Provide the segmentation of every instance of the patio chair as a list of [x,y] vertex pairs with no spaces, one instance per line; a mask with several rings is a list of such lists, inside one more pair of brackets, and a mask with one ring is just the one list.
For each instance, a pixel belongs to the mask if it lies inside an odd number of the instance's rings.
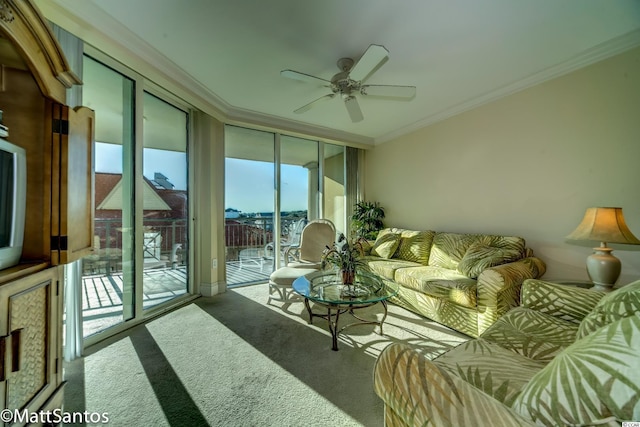
[[[286,265],[286,251],[291,247],[299,245],[303,229],[304,229],[308,222],[306,217],[295,222],[290,226],[285,238],[282,239],[280,243],[280,250],[285,263]],[[274,242],[270,242],[265,245],[263,252],[263,258],[272,260],[275,270],[277,267],[275,264],[275,256],[274,252],[275,248]]]
[[[325,219],[316,219],[307,224],[302,232],[299,245],[291,246],[285,251],[285,266],[276,270],[270,275],[269,286],[269,300],[273,299],[279,301],[290,302],[300,300],[291,294],[291,288],[293,281],[299,277],[321,269],[323,253],[326,247],[330,247],[334,244],[336,232],[334,224],[330,221]],[[277,293],[277,297],[272,297],[273,293]]]
[[[270,242],[265,245],[258,247],[248,247],[239,251],[238,257],[239,263],[239,269],[241,270],[245,267],[255,267],[259,268],[260,272],[264,271],[265,266],[273,269],[277,268],[275,264],[274,242]],[[285,252],[290,246],[299,244],[302,231],[307,222],[306,218],[296,221],[286,228],[288,230],[285,234],[280,243],[280,250],[283,258]]]

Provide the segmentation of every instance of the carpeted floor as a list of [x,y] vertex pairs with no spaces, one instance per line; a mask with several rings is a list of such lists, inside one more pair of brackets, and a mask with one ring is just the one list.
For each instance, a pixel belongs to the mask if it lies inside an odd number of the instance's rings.
[[[370,324],[350,327],[339,338],[339,351],[331,351],[331,338],[325,320],[318,318],[310,326],[303,302],[267,304],[267,284],[232,289],[225,293],[211,298],[203,298],[129,331],[89,351],[87,356],[65,365],[65,412],[107,412],[110,426],[379,426],[383,426],[383,404],[373,391],[373,368],[377,354],[391,342],[401,341],[430,347],[434,351],[444,351],[467,340],[466,336],[392,305],[384,326],[384,337],[377,334],[378,328]],[[382,316],[382,307],[378,305],[361,311],[363,317],[370,318]],[[348,314],[340,317],[340,325],[351,323]]]

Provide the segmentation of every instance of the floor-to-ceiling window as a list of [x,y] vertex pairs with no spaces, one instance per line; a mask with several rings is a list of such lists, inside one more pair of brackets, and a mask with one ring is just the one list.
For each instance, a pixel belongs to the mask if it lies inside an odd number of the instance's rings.
[[83,104],[95,110],[96,121],[95,134],[95,222],[94,253],[82,260],[82,302],[83,336],[86,338],[132,319],[142,319],[146,311],[188,293],[189,285],[189,250],[188,129],[189,117],[186,108],[177,106],[169,97],[165,98],[154,90],[143,90],[147,82],[141,77],[100,56],[100,60],[86,54],[83,63]]
[[279,204],[280,210],[280,248],[275,253],[280,256],[276,258],[275,266],[284,266],[284,254],[287,248],[292,245],[297,245],[300,241],[302,230],[308,222],[320,217],[319,194],[319,179],[318,142],[306,139],[284,135],[279,135],[279,179],[276,183],[276,193],[280,196],[276,200]]
[[[273,247],[275,228],[274,220],[275,204],[274,194],[275,172],[274,164],[275,146],[275,137],[273,133],[233,126],[225,126],[225,237],[226,259],[236,261],[227,265],[227,282],[234,284],[246,283],[264,280],[272,270],[274,252]],[[242,280],[228,280],[240,273]]]
[[143,101],[144,114],[143,123],[143,228],[143,307],[148,309],[187,292],[188,276],[187,277],[189,231],[188,178],[188,114],[170,103],[145,91]]
[[304,215],[309,220],[317,219],[319,212],[319,176],[318,141],[283,135],[280,138],[280,207],[284,218],[288,216],[293,218]]
[[301,230],[307,222],[320,217],[328,218],[335,222],[339,230],[344,230],[345,220],[344,147],[303,138],[228,125],[225,129],[225,224],[227,285],[232,286],[266,281],[273,269],[282,265],[284,250],[299,241]]
[[95,110],[95,202],[94,253],[83,259],[82,289],[83,297],[83,336],[89,336],[130,319],[135,315],[135,291],[134,270],[135,262],[134,239],[134,128],[135,82],[121,73],[89,57],[85,57],[83,63],[83,101],[85,105]]

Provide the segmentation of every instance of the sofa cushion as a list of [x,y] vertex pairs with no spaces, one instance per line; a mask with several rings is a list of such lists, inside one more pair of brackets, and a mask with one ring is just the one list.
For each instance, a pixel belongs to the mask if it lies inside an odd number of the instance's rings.
[[640,281],[637,281],[618,289],[606,295],[599,301],[591,312],[585,316],[581,323],[578,332],[578,338],[582,338],[603,326],[621,318],[631,316],[640,311]]
[[517,249],[512,249],[496,247],[488,245],[482,242],[476,242],[469,246],[465,254],[457,266],[457,270],[466,276],[473,278],[477,278],[483,270],[494,266],[503,264],[518,260],[522,257],[522,252]]
[[433,361],[434,364],[452,374],[463,379],[470,384],[503,403],[510,406],[535,374],[543,368],[545,364],[516,354],[493,343],[480,339],[464,343],[445,353]]
[[428,295],[450,301],[463,306],[473,308],[477,306],[476,280],[467,277],[454,270],[444,268],[427,266],[417,266],[409,268],[400,268],[396,270],[394,280],[398,283],[403,286]]
[[550,362],[556,355],[574,342],[578,328],[578,324],[568,322],[559,318],[522,307],[516,307],[500,318],[488,329],[482,334],[481,338],[492,342],[526,357],[545,363]]
[[620,421],[640,420],[640,414],[640,353],[640,313],[618,320],[577,341],[555,357],[549,364],[532,378],[512,406],[515,411],[543,425],[582,425],[615,424]]
[[463,257],[470,245],[478,241],[478,235],[437,232],[434,237],[429,258],[429,266],[439,267],[456,270],[458,264]]
[[435,233],[434,231],[424,231],[402,230],[399,229],[400,239],[399,245],[394,257],[395,258],[401,259],[427,265],[428,263],[431,247]]
[[370,270],[382,277],[389,280],[394,280],[395,274],[396,271],[401,268],[414,267],[418,267],[422,265],[414,262],[397,259],[386,259],[378,257],[368,256],[363,258]]
[[463,234],[439,232],[434,237],[429,259],[429,265],[447,268],[455,270],[471,245],[475,243],[478,243],[497,248],[519,251],[521,255],[517,259],[523,257],[525,252],[525,241],[521,237],[488,235],[478,234]]
[[384,232],[386,233],[380,232],[374,244],[371,249],[370,254],[376,256],[383,258],[390,259],[396,251],[399,245],[400,241],[400,234],[396,233]]

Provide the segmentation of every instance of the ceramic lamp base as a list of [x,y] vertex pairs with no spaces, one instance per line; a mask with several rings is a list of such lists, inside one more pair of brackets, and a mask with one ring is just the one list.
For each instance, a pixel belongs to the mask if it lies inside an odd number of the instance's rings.
[[621,272],[621,261],[610,253],[614,250],[606,246],[594,248],[594,253],[587,258],[587,270],[591,280],[595,285],[593,289],[604,291],[610,291],[619,277]]

